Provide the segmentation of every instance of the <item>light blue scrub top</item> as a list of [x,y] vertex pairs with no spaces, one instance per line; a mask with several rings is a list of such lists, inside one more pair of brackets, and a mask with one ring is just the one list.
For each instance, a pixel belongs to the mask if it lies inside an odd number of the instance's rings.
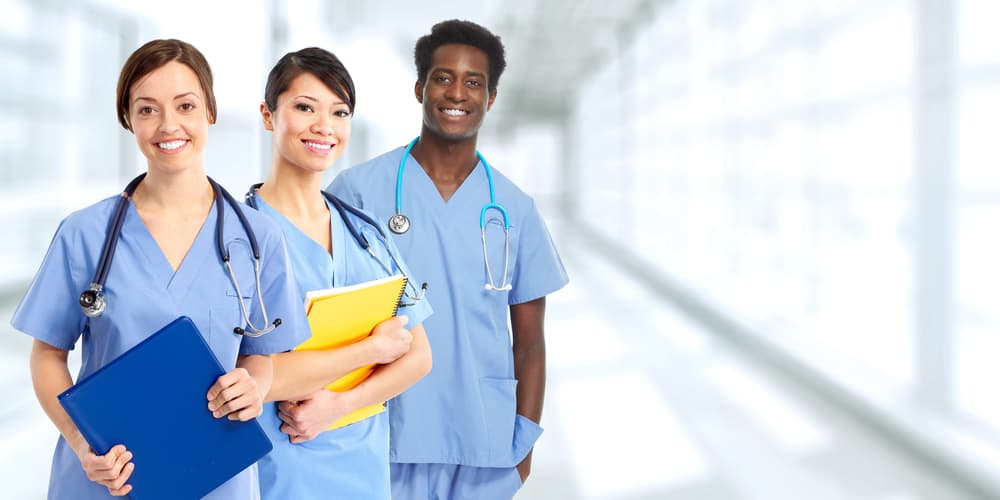
[[[235,290],[218,254],[215,241],[216,211],[215,204],[176,273],[130,203],[104,290],[108,306],[101,316],[89,319],[82,313],[78,301],[79,294],[90,286],[118,195],[72,214],[61,222],[38,272],[10,322],[14,328],[58,348],[71,351],[82,336],[82,365],[78,378],[89,375],[182,314],[190,317],[227,371],[234,369],[238,354],[267,354],[288,350],[303,341],[304,312],[279,228],[272,221],[251,210],[244,210],[258,240],[261,253],[261,287],[269,318],[282,318],[282,324],[272,332],[256,339],[233,334],[233,328],[244,325]],[[112,499],[106,487],[88,480],[75,454],[60,436],[54,454],[49,485],[49,499]],[[252,254],[243,229],[233,210],[226,204],[224,240],[230,248],[232,264],[255,326],[263,324],[254,278]],[[251,466],[204,497],[210,499],[245,499],[260,498],[256,466]],[[177,359],[175,369],[184,369],[184,359]],[[139,468],[143,457],[135,456]]]
[[[428,285],[427,297],[435,304],[436,314],[424,323],[435,359],[431,373],[389,404],[392,463],[442,463],[489,467],[512,467],[524,458],[543,430],[535,423],[516,413],[516,384],[508,319],[508,306],[531,301],[558,290],[568,282],[566,272],[532,199],[493,168],[497,204],[505,206],[510,220],[509,278],[513,290],[500,292],[484,290],[487,280],[479,221],[481,208],[490,200],[485,170],[480,162],[446,204],[416,159],[409,157],[403,176],[402,212],[412,220],[409,232],[393,236],[403,256]],[[403,148],[398,148],[339,174],[329,188],[334,194],[385,219],[394,215],[396,175]],[[503,272],[504,236],[498,213],[490,211],[487,236],[494,282],[499,285]]]
[[[389,439],[388,420],[385,412],[345,427],[321,433],[313,440],[299,444],[291,444],[288,436],[280,431],[282,421],[278,418],[275,403],[267,404],[260,420],[273,444],[273,450],[259,462],[262,498],[278,500],[298,498],[385,499],[390,498],[388,444]],[[336,209],[327,202],[331,215],[331,234],[332,256],[324,249],[258,196],[256,200],[260,211],[275,220],[284,232],[302,303],[307,291],[355,284],[387,276],[385,270],[351,237]],[[363,228],[372,248],[395,274],[401,273],[411,276],[406,268],[400,270],[392,264],[386,249],[368,225],[349,213],[349,220],[359,231]],[[422,300],[410,307],[400,307],[398,314],[408,315],[408,329],[420,324],[432,313],[428,300]],[[389,238],[390,251],[399,255]]]

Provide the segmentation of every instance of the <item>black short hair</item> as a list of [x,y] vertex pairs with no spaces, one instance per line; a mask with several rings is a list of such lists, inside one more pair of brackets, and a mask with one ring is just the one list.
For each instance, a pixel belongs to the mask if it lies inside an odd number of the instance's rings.
[[435,24],[432,28],[431,33],[423,36],[416,43],[414,51],[414,58],[418,78],[421,84],[425,83],[431,64],[434,51],[440,46],[448,44],[462,44],[475,47],[483,51],[487,55],[489,63],[489,71],[487,84],[490,95],[496,91],[500,77],[506,66],[504,45],[499,37],[480,25],[469,21],[453,19]]
[[276,110],[278,96],[288,89],[294,79],[301,74],[307,72],[315,76],[347,104],[353,116],[356,103],[355,87],[351,75],[336,55],[324,49],[315,47],[310,47],[285,54],[275,65],[270,72],[266,83],[264,101],[270,111]]

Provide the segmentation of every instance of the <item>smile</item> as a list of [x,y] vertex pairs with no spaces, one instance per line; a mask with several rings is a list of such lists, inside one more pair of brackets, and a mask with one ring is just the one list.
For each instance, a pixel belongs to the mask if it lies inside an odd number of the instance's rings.
[[335,145],[331,143],[318,142],[307,140],[302,140],[303,144],[309,149],[314,151],[323,153],[331,151]]
[[157,143],[157,146],[162,149],[170,151],[178,149],[184,145],[189,141],[185,140],[174,140],[170,141]]
[[464,110],[453,108],[442,108],[441,111],[446,114],[450,116],[462,116],[467,115],[470,113]]

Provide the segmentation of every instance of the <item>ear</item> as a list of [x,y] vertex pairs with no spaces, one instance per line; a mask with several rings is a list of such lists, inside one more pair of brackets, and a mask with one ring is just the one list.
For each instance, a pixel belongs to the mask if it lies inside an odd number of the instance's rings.
[[265,130],[272,131],[274,130],[272,121],[273,113],[269,109],[266,103],[262,102],[260,105],[260,111],[263,125]]
[[489,97],[487,103],[487,111],[489,111],[494,103],[495,99],[496,99],[498,90],[494,89],[491,93],[490,91]]
[[423,102],[423,84],[419,80],[415,82],[414,89],[415,96],[417,101],[422,104]]

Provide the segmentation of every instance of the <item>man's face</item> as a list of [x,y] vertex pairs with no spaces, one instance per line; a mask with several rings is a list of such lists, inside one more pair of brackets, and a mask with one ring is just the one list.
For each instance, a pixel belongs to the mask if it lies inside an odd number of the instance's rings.
[[442,138],[455,141],[469,139],[476,136],[486,114],[494,102],[496,95],[488,92],[488,76],[489,61],[485,52],[472,46],[461,44],[447,44],[439,47],[433,52],[432,63],[425,82],[416,82],[415,93],[418,101],[422,103],[424,127]]

